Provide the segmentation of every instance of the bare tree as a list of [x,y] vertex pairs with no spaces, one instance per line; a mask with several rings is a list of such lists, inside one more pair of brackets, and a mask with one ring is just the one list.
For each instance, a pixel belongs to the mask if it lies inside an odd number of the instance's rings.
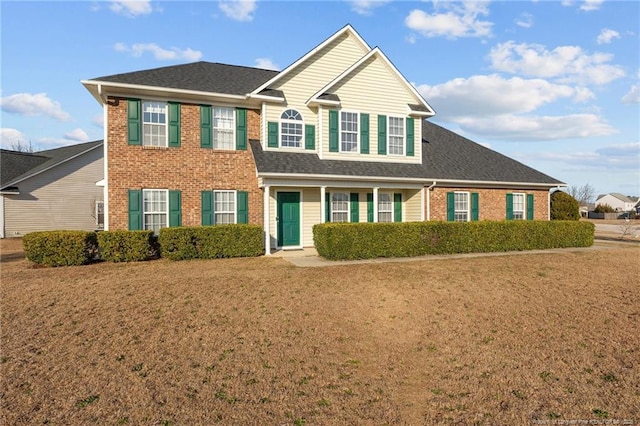
[[578,201],[580,205],[586,205],[593,201],[596,195],[594,187],[588,183],[581,186],[576,186],[574,185],[567,187],[566,192]]
[[9,147],[10,150],[19,152],[32,153],[34,152],[34,148],[31,142],[32,141],[27,142],[23,140],[18,139],[14,139],[14,140],[10,142]]

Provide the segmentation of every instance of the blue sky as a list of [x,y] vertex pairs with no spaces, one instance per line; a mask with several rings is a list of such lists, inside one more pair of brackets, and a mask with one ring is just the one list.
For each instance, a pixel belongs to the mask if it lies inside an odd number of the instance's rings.
[[431,120],[571,185],[592,184],[598,193],[615,192],[640,196],[640,1],[510,1],[506,2],[396,1],[260,1],[105,1],[47,2],[1,1],[1,147],[30,144],[38,150],[103,138],[102,109],[79,81],[102,76],[201,60],[282,70],[349,22],[371,46],[378,46],[438,113]]

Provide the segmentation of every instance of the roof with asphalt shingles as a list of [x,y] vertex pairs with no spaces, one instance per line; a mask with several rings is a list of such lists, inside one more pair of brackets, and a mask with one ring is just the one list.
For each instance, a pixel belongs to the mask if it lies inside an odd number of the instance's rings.
[[431,122],[423,121],[422,164],[415,164],[335,160],[321,160],[316,154],[268,151],[264,151],[259,141],[251,140],[251,146],[257,169],[259,174],[291,174],[316,176],[320,175],[378,177],[436,180],[452,180],[523,183],[535,183],[553,185],[559,185],[563,183],[530,167],[478,144]]
[[159,87],[204,92],[238,95],[246,95],[268,81],[280,72],[256,68],[200,61],[193,63],[170,66],[100,77],[91,80],[96,81]]
[[34,153],[28,153],[6,150],[0,150],[0,164],[1,174],[0,189],[8,187],[22,180],[27,177],[38,173],[55,166],[79,154],[89,151],[102,145],[103,141],[96,141],[72,145],[59,148],[41,151]]

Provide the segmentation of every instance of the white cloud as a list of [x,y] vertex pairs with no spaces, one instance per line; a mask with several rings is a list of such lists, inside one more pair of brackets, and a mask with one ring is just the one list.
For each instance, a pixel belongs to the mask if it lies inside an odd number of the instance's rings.
[[99,115],[94,116],[91,121],[93,125],[98,126],[96,127],[104,128],[104,116],[103,114],[99,114]]
[[281,68],[270,59],[268,58],[257,58],[255,61],[255,67],[270,70],[279,71],[280,69]]
[[19,145],[23,145],[27,144],[26,138],[22,132],[16,129],[10,128],[0,128],[0,147],[4,149],[11,149],[15,148]]
[[150,0],[112,0],[110,5],[110,9],[114,12],[120,14],[130,17],[135,17],[141,15],[146,15],[152,13],[152,8]]
[[587,12],[594,11],[600,9],[601,5],[603,4],[604,0],[584,0],[580,7],[581,10]]
[[530,112],[544,105],[563,98],[570,98],[577,103],[593,98],[594,94],[587,89],[555,84],[541,79],[524,79],[517,77],[506,79],[501,76],[494,74],[473,76],[467,79],[458,78],[436,86],[421,85],[416,88],[438,112],[438,117],[456,118],[469,116],[480,117]]
[[550,51],[541,45],[524,43],[516,44],[512,40],[504,43],[500,43],[491,49],[489,56],[492,68],[501,71],[512,73],[520,73],[527,76],[550,78],[556,78],[559,82],[603,85],[624,76],[625,72],[620,66],[607,64],[613,59],[613,55],[601,53],[587,54],[579,46],[560,46]]
[[167,49],[161,47],[154,43],[138,43],[128,46],[123,43],[117,43],[113,46],[115,51],[129,53],[135,57],[140,57],[146,52],[150,52],[156,60],[178,60],[197,61],[203,56],[202,52],[189,48],[185,49],[181,49],[174,47]]
[[510,114],[506,114],[487,118],[479,118],[469,117],[456,120],[462,130],[496,139],[516,141],[544,141],[561,139],[584,138],[610,135],[616,133],[616,130],[603,120],[600,116],[592,114],[577,114],[561,116],[521,116]]
[[445,2],[441,3],[435,2],[434,7],[444,9],[443,11],[429,14],[419,9],[413,9],[405,19],[405,25],[409,28],[421,34],[425,37],[445,37],[453,39],[461,37],[490,37],[492,34],[492,29],[493,23],[482,20],[478,17],[490,15],[487,2],[467,1],[461,3]]
[[73,130],[73,131],[65,133],[64,136],[65,139],[75,141],[81,142],[85,142],[89,141],[89,137],[85,131],[80,128],[77,128]]
[[634,84],[631,88],[628,93],[625,94],[622,98],[622,102],[626,104],[639,104],[640,102],[640,86]]
[[352,10],[361,15],[370,15],[374,9],[390,2],[390,0],[347,0],[351,5]]
[[598,170],[605,171],[609,173],[613,170],[620,170],[624,169],[637,172],[640,167],[640,142],[625,144],[611,145],[591,151],[584,151],[564,153],[554,152],[543,152],[532,154],[526,154],[529,159],[559,162],[569,165],[576,166],[576,170]]
[[640,142],[634,142],[636,143],[618,144],[614,144],[595,150],[598,154],[616,157],[625,157],[629,156],[634,157],[640,162]]
[[516,25],[517,25],[524,28],[531,28],[533,25],[533,15],[530,14],[525,12],[520,15],[515,21]]
[[257,8],[257,4],[256,0],[221,0],[219,3],[220,10],[228,17],[234,20],[242,22],[249,22],[253,20],[253,14]]
[[72,117],[61,108],[60,103],[49,98],[46,93],[39,93],[35,94],[27,93],[18,93],[0,99],[0,107],[3,111],[28,116],[36,116],[41,115],[48,116],[57,120],[64,121],[69,121]]
[[603,44],[607,44],[611,43],[612,39],[616,38],[620,39],[620,35],[617,31],[606,28],[605,28],[603,29],[602,29],[596,40],[599,45]]

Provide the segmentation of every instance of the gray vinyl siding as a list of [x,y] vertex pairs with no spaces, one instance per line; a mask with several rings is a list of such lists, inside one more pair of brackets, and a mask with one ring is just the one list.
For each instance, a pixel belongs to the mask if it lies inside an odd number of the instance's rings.
[[96,230],[95,203],[103,200],[103,188],[95,185],[97,181],[103,179],[103,151],[100,147],[18,183],[20,195],[5,195],[4,206],[5,237],[21,236],[29,232],[49,230]]

